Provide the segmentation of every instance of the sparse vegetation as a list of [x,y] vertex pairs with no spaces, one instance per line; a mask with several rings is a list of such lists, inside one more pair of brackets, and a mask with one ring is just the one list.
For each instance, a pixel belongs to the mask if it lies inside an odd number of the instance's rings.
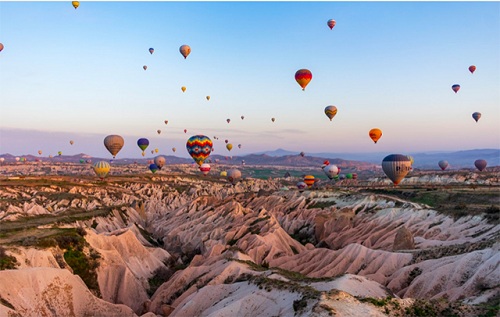
[[147,292],[150,297],[155,293],[157,289],[171,277],[173,273],[173,271],[168,268],[164,266],[162,266],[157,269],[154,272],[152,277],[148,279],[149,288],[148,288]]
[[14,256],[7,255],[4,247],[0,246],[0,270],[2,270],[15,269],[19,264]]

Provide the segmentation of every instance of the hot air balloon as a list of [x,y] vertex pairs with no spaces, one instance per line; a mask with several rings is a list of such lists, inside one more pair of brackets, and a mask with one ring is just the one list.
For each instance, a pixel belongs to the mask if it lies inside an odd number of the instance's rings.
[[84,162],[85,164],[85,160],[84,159],[80,159],[79,162],[83,164]]
[[16,162],[19,162],[20,160],[20,158],[19,157],[15,157]]
[[275,118],[274,117],[270,119],[272,120],[270,121],[275,122]]
[[229,142],[226,138],[225,143],[227,144]]
[[174,147],[173,146],[172,150],[175,154],[176,151],[176,148]]
[[168,120],[166,120],[164,122],[166,126],[168,124]]
[[381,130],[377,128],[374,128],[369,131],[369,137],[374,141],[375,145],[379,139],[380,139],[382,135],[382,131]]
[[300,181],[302,182],[298,182],[296,185],[299,191],[302,191],[308,187],[308,185],[304,182]]
[[474,162],[475,167],[480,171],[482,171],[486,168],[487,164],[487,161],[483,159],[479,159]]
[[295,79],[297,82],[302,88],[302,90],[305,90],[306,86],[308,85],[312,78],[312,73],[307,69],[299,69],[295,74]]
[[234,185],[238,182],[242,175],[240,170],[234,168],[227,171],[227,178],[230,183]]
[[300,156],[303,157],[305,156],[305,152],[300,152]]
[[4,48],[4,46],[1,42],[0,45],[0,53]]
[[323,169],[323,171],[329,179],[333,179],[334,177],[338,175],[339,171],[338,167],[335,165],[326,165]]
[[452,90],[456,93],[459,91],[460,87],[460,85],[459,84],[456,84],[452,85]]
[[75,9],[77,9],[79,6],[79,1],[72,1],[72,4]]
[[151,154],[154,154],[154,150],[151,150]]
[[41,155],[42,155],[42,150],[38,150],[38,154]]
[[182,92],[185,92],[186,91],[186,87],[184,86],[181,87]]
[[306,183],[307,186],[310,187],[314,184],[315,180],[315,177],[312,175],[308,175],[304,176],[303,182]]
[[145,138],[142,138],[138,139],[137,144],[138,146],[142,151],[144,157],[144,153],[145,149],[149,146],[149,140]]
[[190,46],[186,45],[182,45],[179,49],[180,52],[185,59],[186,59],[189,54],[190,54],[191,50]]
[[242,114],[241,119],[242,120],[245,118]]
[[203,135],[194,135],[187,140],[186,147],[188,152],[197,164],[201,166],[206,158],[211,154],[213,144],[211,140],[207,136]]
[[221,177],[227,177],[227,171],[221,171],[220,174]]
[[85,162],[88,164],[89,164],[93,161],[91,159],[87,159]]
[[199,168],[203,175],[207,175],[209,172],[211,168],[211,166],[209,164],[205,163],[203,163]]
[[159,128],[157,131],[158,134],[161,134],[161,130]]
[[157,168],[161,170],[161,169],[165,164],[166,160],[165,157],[161,156],[158,156],[154,158],[154,164],[156,164]]
[[335,106],[331,105],[326,107],[325,107],[324,111],[327,117],[332,121],[333,117],[337,114],[337,108]]
[[407,156],[399,154],[392,154],[385,157],[382,162],[382,168],[384,172],[387,176],[394,184],[394,185],[398,185],[402,179],[406,176],[411,169],[411,161]]
[[149,48],[150,55],[151,54],[153,54],[154,50],[154,48]]
[[230,123],[231,120],[229,118],[225,120],[228,122],[226,123]]
[[410,161],[411,166],[413,166],[414,162],[414,158],[410,155],[406,155],[406,156]]
[[448,166],[448,162],[445,160],[441,160],[438,162],[438,166],[442,169],[440,170],[445,170]]
[[231,151],[231,150],[233,147],[234,146],[230,143],[229,142],[226,146],[227,150],[230,151]]
[[207,101],[211,100],[210,99],[210,96],[206,96]]
[[352,179],[353,178],[353,174],[351,173],[347,173],[346,176],[347,179]]
[[99,161],[95,163],[94,162],[93,169],[97,176],[98,176],[102,179],[104,179],[108,174],[111,168],[110,164],[106,161]]
[[334,29],[332,28],[336,25],[336,21],[332,19],[331,19],[327,21],[327,24],[330,29]]
[[156,148],[154,149],[155,153],[158,153],[160,151],[158,150],[160,149]]
[[75,143],[73,142],[75,141],[71,140],[69,141],[70,145],[73,145]]
[[62,155],[62,151],[58,151],[58,155],[61,156]]
[[158,166],[155,164],[153,163],[149,165],[149,168],[150,170],[153,174],[157,172],[158,170]]
[[147,68],[147,65],[144,65],[143,68],[145,70],[147,70],[148,66]]
[[477,123],[478,121],[481,117],[481,113],[479,112],[474,112],[472,115],[473,118]]
[[468,68],[471,73],[473,74],[475,72],[476,68],[476,66],[474,65],[470,65],[472,66],[468,66],[470,67]]
[[122,148],[124,144],[124,140],[121,136],[117,135],[107,135],[104,140],[104,144],[107,149],[113,156],[114,159],[118,153]]
[[241,149],[242,145],[240,144],[238,144],[238,148]]
[[358,178],[358,174],[356,173],[352,173],[352,179],[356,180]]
[[0,163],[3,163],[5,160],[5,158],[3,157],[0,158]]
[[187,129],[184,129],[184,133],[187,133]]

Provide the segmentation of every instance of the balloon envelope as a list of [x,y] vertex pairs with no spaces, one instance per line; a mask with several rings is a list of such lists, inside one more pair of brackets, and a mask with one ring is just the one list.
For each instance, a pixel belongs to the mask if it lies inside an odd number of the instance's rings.
[[0,53],[4,48],[4,46],[1,42],[0,45]]
[[79,1],[72,1],[72,4],[75,9],[77,9],[79,6]]
[[335,165],[326,165],[323,169],[324,172],[329,179],[333,179],[338,175],[339,171],[338,167]]
[[479,159],[474,162],[475,167],[480,171],[482,171],[486,168],[487,164],[487,161],[483,159]]
[[382,131],[381,130],[377,128],[374,128],[369,131],[369,137],[374,141],[375,145],[379,139],[380,139],[382,135]]
[[460,87],[460,85],[459,84],[456,84],[452,85],[452,90],[456,93],[459,91]]
[[442,169],[440,170],[445,170],[448,166],[449,165],[447,161],[445,160],[441,160],[438,162],[438,166]]
[[201,166],[206,158],[210,155],[213,145],[212,141],[207,136],[203,135],[194,135],[188,139],[186,144],[186,148],[188,152],[197,164]]
[[122,148],[124,144],[124,140],[121,136],[117,135],[107,135],[104,140],[104,144],[107,149],[113,156],[114,159],[115,157]]
[[190,54],[191,50],[190,46],[186,45],[182,45],[179,49],[180,52],[185,59],[186,59],[189,54]]
[[384,172],[387,176],[394,184],[394,185],[398,185],[402,179],[406,176],[411,169],[411,161],[407,156],[399,154],[392,154],[385,157],[382,162],[382,168]]
[[154,164],[156,164],[157,168],[161,170],[161,169],[165,164],[166,160],[165,157],[161,156],[158,156],[154,158]]
[[150,55],[151,54],[153,54],[154,50],[154,48],[149,48]]
[[470,67],[468,68],[471,73],[473,74],[476,69],[476,66],[474,65],[470,65],[472,66],[468,66]]
[[473,118],[477,123],[478,121],[481,117],[481,113],[479,112],[474,112],[472,115]]
[[230,143],[226,145],[227,150],[230,151],[231,151],[231,150],[233,147],[234,146]]
[[327,117],[332,121],[333,117],[337,114],[337,108],[335,106],[331,105],[326,107],[325,107],[324,111]]
[[206,96],[206,99],[209,100],[210,100],[210,96]]
[[299,190],[299,191],[303,190],[308,187],[306,183],[301,181],[302,182],[298,182],[296,185]]
[[143,67],[144,70],[147,70],[148,67],[145,65]]
[[330,29],[334,29],[332,28],[336,25],[336,21],[332,19],[331,19],[327,21],[327,24]]
[[234,185],[238,182],[242,175],[241,173],[242,172],[237,169],[229,169],[231,170],[227,171],[227,178],[230,183]]
[[186,87],[184,86],[182,86],[181,89],[184,93],[186,91]]
[[211,166],[207,163],[203,163],[199,168],[203,175],[207,175],[209,172],[211,168]]
[[306,87],[312,79],[312,73],[307,69],[299,69],[295,74],[295,79],[297,82],[302,88],[302,90],[305,90]]
[[138,138],[137,144],[142,151],[144,151],[149,145],[149,140],[146,138],[140,138],[139,140]]
[[93,169],[97,176],[98,176],[102,179],[107,176],[109,172],[111,167],[109,163],[106,161],[99,161],[95,163],[94,162]]
[[152,173],[154,173],[158,170],[158,166],[155,164],[153,163],[149,165],[149,168]]
[[304,183],[309,187],[310,187],[314,184],[315,180],[315,177],[312,175],[306,175],[303,180]]

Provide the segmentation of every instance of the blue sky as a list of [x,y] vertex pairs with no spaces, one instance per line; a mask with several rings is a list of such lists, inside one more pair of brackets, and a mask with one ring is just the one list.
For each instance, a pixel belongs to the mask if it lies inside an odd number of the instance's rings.
[[[500,2],[84,2],[75,11],[70,2],[1,2],[0,6],[0,41],[5,47],[0,54],[0,153],[35,154],[41,149],[44,156],[62,151],[68,155],[82,153],[104,157],[110,156],[101,142],[107,134],[119,134],[125,138],[125,146],[117,157],[141,157],[136,141],[143,136],[150,140],[150,149],[158,148],[161,154],[172,154],[171,147],[177,147],[176,155],[186,156],[185,143],[192,134],[205,134],[214,140],[215,153],[226,155],[225,138],[233,144],[232,156],[280,148],[301,152],[380,152],[395,153],[500,147]],[[300,68],[310,69],[314,77],[304,92],[295,81],[294,74]],[[376,145],[368,138],[368,131],[375,126],[383,130],[383,137]],[[330,122],[323,111],[328,104],[338,107],[338,114]],[[179,46],[189,44],[193,52],[185,60],[179,52]],[[325,22],[334,18],[338,24],[331,31]],[[483,114],[477,124],[471,116],[476,110]],[[457,82],[462,89],[456,94],[450,88]],[[470,64],[478,67],[473,75],[468,70]]]

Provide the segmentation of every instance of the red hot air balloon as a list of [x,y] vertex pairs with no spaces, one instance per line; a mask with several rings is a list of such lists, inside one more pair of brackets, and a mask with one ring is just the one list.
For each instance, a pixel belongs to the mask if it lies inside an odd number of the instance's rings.
[[476,66],[474,65],[470,65],[468,69],[471,73],[472,74],[475,72],[476,68]]
[[327,24],[330,29],[334,29],[332,28],[336,25],[336,21],[332,19],[331,19],[327,21]]
[[453,85],[452,86],[452,90],[456,93],[460,90],[460,86],[459,84],[455,84]]
[[312,73],[307,69],[299,69],[295,74],[295,79],[297,82],[302,88],[302,90],[305,90],[306,87],[312,79]]

